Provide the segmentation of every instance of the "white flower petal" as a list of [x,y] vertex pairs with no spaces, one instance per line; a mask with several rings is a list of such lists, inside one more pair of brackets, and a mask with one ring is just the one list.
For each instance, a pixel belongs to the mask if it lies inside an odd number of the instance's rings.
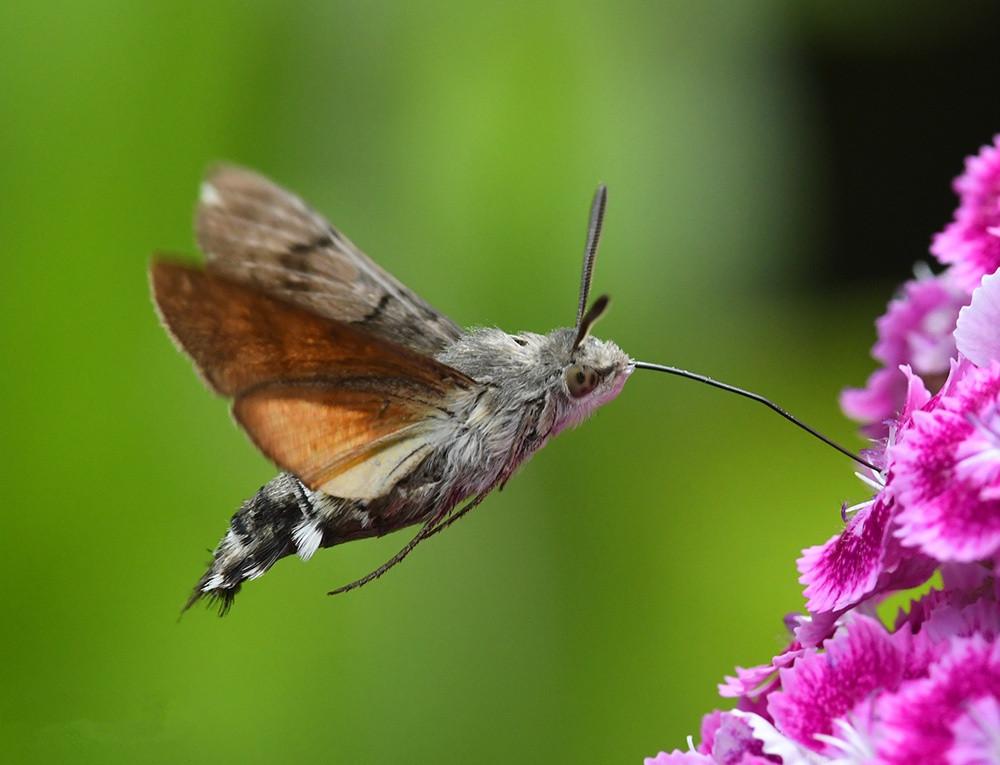
[[742,718],[750,725],[754,738],[762,742],[764,753],[771,755],[775,755],[781,758],[783,765],[827,765],[831,762],[830,758],[803,747],[782,734],[769,722],[759,715],[738,710],[733,710],[732,714]]
[[978,366],[983,367],[993,360],[1000,360],[1000,270],[985,277],[972,294],[971,303],[960,310],[955,333],[956,344],[959,352]]

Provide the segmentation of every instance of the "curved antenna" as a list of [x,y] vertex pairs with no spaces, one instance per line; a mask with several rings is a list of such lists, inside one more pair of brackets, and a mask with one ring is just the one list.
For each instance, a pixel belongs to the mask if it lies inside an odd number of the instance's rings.
[[586,310],[594,264],[600,240],[607,197],[607,189],[604,184],[600,184],[595,192],[591,206],[583,264],[576,322],[576,326],[579,331]]
[[587,336],[591,328],[598,319],[604,314],[608,307],[610,302],[609,296],[605,294],[598,297],[583,316],[578,322],[578,327],[576,336],[572,346],[572,350],[576,350]]
[[694,380],[731,393],[745,397],[763,404],[784,418],[834,449],[878,473],[882,472],[877,466],[848,450],[797,418],[768,399],[759,394],[736,387],[709,377],[674,367],[644,362],[635,361],[634,366],[638,369],[645,369],[662,372]]

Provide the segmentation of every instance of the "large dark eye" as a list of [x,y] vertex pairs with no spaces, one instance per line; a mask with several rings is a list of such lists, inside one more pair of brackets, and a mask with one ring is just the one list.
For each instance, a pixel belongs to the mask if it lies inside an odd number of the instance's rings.
[[576,398],[581,398],[591,393],[597,386],[599,379],[597,372],[591,367],[584,365],[572,365],[565,371],[565,381],[571,397]]

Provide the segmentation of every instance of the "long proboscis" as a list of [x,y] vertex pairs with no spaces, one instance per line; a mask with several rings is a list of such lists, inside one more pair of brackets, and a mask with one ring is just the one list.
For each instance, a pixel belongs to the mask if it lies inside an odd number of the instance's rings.
[[653,370],[693,380],[752,400],[762,404],[803,430],[839,452],[878,473],[880,469],[875,465],[832,440],[796,417],[772,401],[759,394],[716,380],[710,377],[675,367],[645,362],[635,361],[634,368]]

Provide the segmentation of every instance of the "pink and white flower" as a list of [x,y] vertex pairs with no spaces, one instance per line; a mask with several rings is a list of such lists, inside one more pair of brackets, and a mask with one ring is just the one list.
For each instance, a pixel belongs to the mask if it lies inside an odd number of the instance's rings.
[[933,276],[928,273],[905,284],[900,295],[889,303],[886,313],[876,321],[878,339],[872,349],[872,357],[886,365],[872,374],[863,389],[846,389],[841,396],[841,406],[847,415],[866,424],[865,431],[872,436],[884,436],[888,431],[887,421],[897,419],[905,402],[908,381],[899,372],[900,365],[909,365],[915,373],[930,380],[943,378],[948,372],[951,358],[955,355],[954,327],[960,310],[969,297],[952,285],[947,275]]
[[892,464],[894,483],[901,508],[897,516],[899,527],[897,535],[903,545],[917,548],[940,561],[972,561],[993,555],[1000,547],[1000,363],[994,362],[987,368],[968,367],[954,387],[954,392],[941,398],[935,410],[914,412],[912,425],[901,442],[893,449]]
[[887,548],[886,542],[893,510],[893,498],[886,492],[882,492],[853,515],[843,532],[833,537],[824,544],[805,549],[797,565],[802,575],[799,581],[806,586],[804,593],[807,599],[806,608],[812,612],[837,611],[859,602],[874,589],[882,572]]
[[957,348],[962,355],[978,366],[986,366],[992,360],[1000,360],[1000,299],[1000,270],[983,278],[981,284],[973,291],[970,304],[960,311],[954,335]]
[[[797,562],[808,613],[785,617],[791,635],[786,648],[762,665],[738,669],[719,686],[720,696],[736,699],[736,710],[712,712],[703,719],[700,744],[645,760],[648,765],[844,765],[916,763],[931,765],[1000,765],[1000,612],[997,567],[1000,550],[1000,136],[972,160],[955,186],[962,200],[954,221],[934,241],[934,252],[950,270],[909,282],[877,323],[879,338],[872,355],[887,366],[872,375],[865,390],[844,392],[842,406],[882,439],[865,455],[879,469],[858,476],[872,489],[871,498],[843,511],[844,528],[824,543],[806,548]],[[877,616],[876,605],[887,595],[925,583],[937,570],[943,585],[916,598],[888,627]]]
[[[1000,692],[1000,643],[976,635],[953,640],[944,656],[929,668],[927,677],[913,681],[879,699],[877,706],[880,723],[879,759],[887,765],[910,765],[918,762],[930,765],[954,763],[953,752],[968,762],[986,763],[1000,762],[1000,753],[995,746],[1000,739],[996,710]],[[987,754],[987,759],[969,760],[969,751]]]
[[952,222],[932,240],[931,252],[944,264],[951,264],[956,284],[970,293],[978,285],[983,276],[994,273],[1000,266],[1000,134],[991,145],[984,146],[978,155],[966,159],[965,172],[954,181],[954,189],[959,196],[960,203]]
[[822,751],[825,747],[816,735],[831,735],[834,731],[834,720],[843,717],[869,698],[872,693],[884,689],[895,690],[904,677],[905,657],[884,627],[872,618],[859,616],[835,634],[826,644],[822,652],[815,649],[801,657],[792,667],[780,670],[782,690],[771,694],[768,707],[776,727],[789,737],[807,747]]
[[763,742],[756,739],[750,726],[744,719],[732,713],[717,710],[706,715],[703,719],[701,729],[702,743],[695,749],[691,741],[687,752],[676,750],[670,753],[662,752],[656,756],[644,759],[644,765],[772,765],[782,760],[763,755]]

